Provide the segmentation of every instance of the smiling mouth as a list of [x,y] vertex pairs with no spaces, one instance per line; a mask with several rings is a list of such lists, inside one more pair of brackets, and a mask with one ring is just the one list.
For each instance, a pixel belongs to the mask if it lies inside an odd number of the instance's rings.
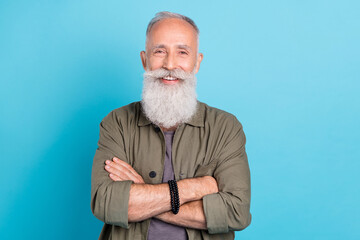
[[179,79],[174,77],[168,76],[161,78],[162,82],[166,84],[174,84],[178,82],[179,80]]
[[174,77],[168,76],[161,78],[168,81],[174,81],[179,79]]

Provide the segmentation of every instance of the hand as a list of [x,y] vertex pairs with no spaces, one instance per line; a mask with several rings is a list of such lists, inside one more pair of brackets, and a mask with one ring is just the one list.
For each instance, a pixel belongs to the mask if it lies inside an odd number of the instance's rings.
[[130,165],[123,161],[115,157],[111,160],[106,160],[105,163],[106,163],[105,168],[106,171],[109,172],[109,176],[112,180],[116,181],[120,181],[129,180],[133,181],[134,183],[143,184],[145,183],[143,179]]

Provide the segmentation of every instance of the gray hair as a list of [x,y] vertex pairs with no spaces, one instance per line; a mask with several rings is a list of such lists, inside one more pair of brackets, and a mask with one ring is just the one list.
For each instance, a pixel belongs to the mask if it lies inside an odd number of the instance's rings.
[[185,16],[180,14],[166,11],[156,13],[155,18],[152,18],[147,27],[146,33],[146,37],[147,37],[152,28],[155,23],[161,20],[166,19],[173,18],[185,20],[187,22],[194,28],[197,34],[198,37],[199,35],[199,30],[197,26],[193,20],[188,17]]

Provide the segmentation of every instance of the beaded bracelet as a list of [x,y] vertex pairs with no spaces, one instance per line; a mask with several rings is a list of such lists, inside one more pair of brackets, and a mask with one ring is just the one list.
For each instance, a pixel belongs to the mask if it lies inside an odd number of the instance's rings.
[[179,211],[180,205],[180,201],[178,191],[177,182],[174,180],[169,180],[168,182],[170,190],[171,202],[172,213],[177,214]]

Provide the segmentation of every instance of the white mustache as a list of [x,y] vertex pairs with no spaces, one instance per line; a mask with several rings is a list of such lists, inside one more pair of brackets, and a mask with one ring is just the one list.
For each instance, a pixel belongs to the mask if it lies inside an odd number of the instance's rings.
[[169,70],[162,68],[151,71],[147,71],[144,73],[144,77],[146,78],[150,77],[151,78],[156,78],[158,79],[166,77],[171,77],[176,78],[182,80],[184,80],[192,78],[194,76],[194,72],[185,72],[184,70],[180,69]]

